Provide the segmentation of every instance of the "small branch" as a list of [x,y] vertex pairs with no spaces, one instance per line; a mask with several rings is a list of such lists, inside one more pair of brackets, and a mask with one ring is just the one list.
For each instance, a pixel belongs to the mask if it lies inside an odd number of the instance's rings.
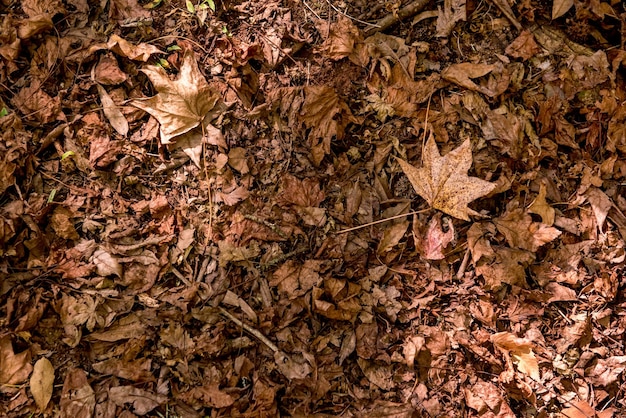
[[352,20],[359,23],[370,26],[370,27],[378,30],[379,26],[378,24],[374,24],[355,18],[349,15],[335,7],[330,1],[331,0],[326,0],[326,1],[331,8],[335,11]]
[[375,27],[370,27],[364,31],[367,36],[373,35],[377,32],[383,31],[400,21],[411,17],[422,11],[431,0],[416,0],[401,9],[395,14],[390,14],[378,21]]
[[235,324],[255,337],[269,348],[275,353],[280,351],[277,346],[273,343],[259,331],[251,327],[240,320],[233,315],[228,311],[222,307],[219,307],[221,313],[226,317],[235,323]]
[[416,211],[398,215],[372,222],[362,225],[342,230],[338,231],[337,234],[340,234],[349,232],[385,222],[396,219],[417,214],[426,212],[431,209],[426,209],[424,210]]

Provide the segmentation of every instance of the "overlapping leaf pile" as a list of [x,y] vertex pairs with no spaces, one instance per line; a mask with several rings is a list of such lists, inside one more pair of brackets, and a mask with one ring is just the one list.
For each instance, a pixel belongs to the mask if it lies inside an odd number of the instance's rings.
[[[321,416],[620,417],[626,410],[625,290],[626,66],[625,10],[620,2],[603,1],[505,2],[400,2],[372,7],[371,2],[346,1],[349,18],[330,2],[255,2],[111,0],[93,8],[83,0],[11,2],[0,16],[0,253],[0,416],[132,417],[137,416]],[[405,19],[382,32],[362,20]]]

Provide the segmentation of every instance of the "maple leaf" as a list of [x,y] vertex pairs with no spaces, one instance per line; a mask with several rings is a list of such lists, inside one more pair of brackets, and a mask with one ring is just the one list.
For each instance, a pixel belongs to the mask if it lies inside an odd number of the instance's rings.
[[408,178],[417,193],[428,202],[430,206],[454,217],[465,220],[469,220],[469,214],[476,215],[478,214],[467,206],[470,202],[488,194],[495,188],[495,184],[486,181],[475,177],[469,177],[467,173],[472,163],[472,158],[470,141],[466,140],[462,145],[442,157],[439,153],[433,136],[431,136],[425,146],[423,156],[423,168],[417,168],[405,161],[399,159],[400,166]]
[[176,80],[171,80],[165,70],[158,66],[151,66],[142,70],[148,77],[159,93],[151,98],[139,100],[133,100],[133,105],[149,113],[160,122],[161,143],[168,144],[174,138],[190,131],[199,126],[209,112],[215,105],[219,96],[210,87],[199,69],[192,51],[187,51],[184,55],[179,75]]

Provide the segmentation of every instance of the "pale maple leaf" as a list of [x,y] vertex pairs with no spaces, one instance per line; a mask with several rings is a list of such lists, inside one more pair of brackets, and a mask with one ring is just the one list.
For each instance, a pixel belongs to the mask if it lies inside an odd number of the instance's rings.
[[400,165],[417,193],[428,202],[430,206],[456,218],[469,220],[469,215],[479,215],[467,206],[471,202],[490,193],[495,188],[495,184],[486,181],[475,177],[469,177],[467,173],[472,163],[472,157],[470,141],[466,140],[462,145],[442,157],[439,153],[433,136],[431,136],[425,146],[423,156],[423,167],[417,168],[399,158]]
[[173,138],[186,133],[199,126],[207,115],[215,105],[219,97],[217,93],[213,91],[199,69],[192,51],[186,51],[177,80],[171,80],[165,70],[158,66],[150,66],[142,70],[148,77],[158,92],[156,96],[147,99],[133,100],[132,104],[154,116],[160,124],[161,143],[166,144],[170,143]]

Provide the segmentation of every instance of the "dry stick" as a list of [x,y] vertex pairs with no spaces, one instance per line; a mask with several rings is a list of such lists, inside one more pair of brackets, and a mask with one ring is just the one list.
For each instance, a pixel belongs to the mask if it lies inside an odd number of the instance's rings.
[[364,228],[370,226],[378,224],[392,220],[397,219],[404,217],[422,213],[429,211],[431,209],[425,209],[423,210],[410,212],[405,214],[396,215],[391,217],[372,222],[362,225],[342,230],[338,231],[337,234],[345,233]]
[[365,35],[372,35],[377,32],[383,31],[399,21],[409,18],[422,11],[431,0],[416,0],[399,10],[394,14],[390,14],[378,21],[376,27],[371,27],[365,30]]
[[336,12],[354,21],[371,27],[377,29],[379,28],[379,24],[373,24],[353,17],[342,11],[333,5],[330,0],[326,0],[326,1],[331,8]]
[[251,327],[240,320],[233,315],[228,311],[222,307],[219,307],[221,313],[240,327],[255,337],[263,343],[275,353],[280,351],[277,346],[273,343],[259,331]]

